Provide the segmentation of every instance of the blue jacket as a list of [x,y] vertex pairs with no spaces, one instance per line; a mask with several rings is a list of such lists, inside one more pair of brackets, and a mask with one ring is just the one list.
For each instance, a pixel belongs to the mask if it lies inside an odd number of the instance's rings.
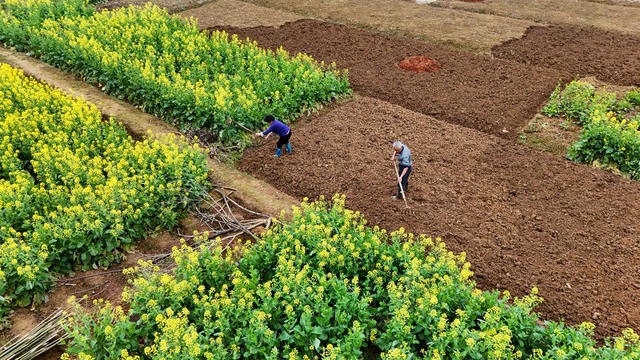
[[405,145],[403,145],[401,152],[397,154],[398,158],[398,162],[400,166],[404,166],[407,167],[412,166],[412,155],[410,149]]
[[263,133],[263,135],[267,135],[272,132],[280,136],[285,136],[289,134],[290,128],[286,125],[278,120],[274,120],[267,130]]

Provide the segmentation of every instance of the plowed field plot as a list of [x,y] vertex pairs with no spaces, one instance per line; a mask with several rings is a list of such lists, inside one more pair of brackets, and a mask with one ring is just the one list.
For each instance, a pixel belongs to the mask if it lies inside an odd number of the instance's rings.
[[570,73],[574,76],[594,76],[603,81],[621,85],[640,85],[640,36],[625,35],[588,28],[554,26],[546,27],[536,26],[528,29],[522,38],[508,41],[501,45],[494,47],[492,53],[496,57],[508,60],[518,61],[525,64],[547,67]]
[[[640,294],[640,259],[636,256],[640,231],[640,184],[615,175],[580,165],[491,136],[431,118],[379,100],[363,97],[316,116],[293,130],[293,154],[273,159],[273,142],[247,151],[238,167],[299,198],[345,193],[350,208],[362,211],[372,224],[392,228],[404,227],[408,231],[443,237],[451,250],[467,252],[479,285],[486,289],[507,289],[518,295],[526,293],[534,286],[538,286],[545,301],[539,309],[545,319],[563,318],[572,323],[594,321],[598,336],[612,335],[629,326],[640,327],[640,312],[635,301]],[[392,141],[400,139],[412,149],[415,169],[410,178],[408,198],[413,214],[407,214],[402,203],[391,199],[395,189],[393,164],[389,161]]]
[[[349,78],[354,90],[364,95],[378,98],[446,121],[508,138],[516,138],[518,130],[528,122],[548,97],[563,74],[559,71],[528,66],[514,62],[504,61],[408,39],[378,34],[341,25],[312,20],[300,20],[277,28],[267,27],[243,28],[218,28],[258,42],[259,46],[275,49],[282,47],[291,52],[304,52],[319,60],[337,63],[338,68],[349,69]],[[442,65],[436,72],[418,74],[401,69],[397,64],[408,56],[426,56],[436,60]]]

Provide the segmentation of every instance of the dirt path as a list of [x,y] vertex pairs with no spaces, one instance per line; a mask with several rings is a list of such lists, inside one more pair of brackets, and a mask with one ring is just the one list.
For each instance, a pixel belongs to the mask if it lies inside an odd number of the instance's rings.
[[[77,79],[72,75],[60,71],[46,64],[22,54],[0,46],[0,60],[22,70],[27,74],[78,97],[82,98],[94,104],[104,113],[115,118],[125,126],[130,133],[141,136],[146,135],[149,130],[158,135],[170,133],[178,134],[179,130],[156,117],[144,113],[131,105],[108,96],[95,87]],[[220,162],[208,157],[207,162],[214,178],[221,184],[238,189],[235,196],[247,206],[267,214],[278,215],[282,209],[288,209],[297,203],[294,199],[269,185]]]
[[600,29],[623,33],[640,35],[640,8],[610,4],[585,1],[567,0],[488,0],[481,2],[468,2],[456,0],[439,0],[431,4],[436,6],[469,11],[531,21],[540,23],[583,26],[593,26]]
[[[238,168],[281,187],[298,198],[345,193],[350,207],[361,211],[372,224],[395,230],[402,226],[409,231],[443,237],[451,250],[467,252],[478,283],[483,289],[507,289],[518,295],[526,294],[533,286],[538,286],[545,301],[539,309],[546,320],[564,318],[573,324],[591,320],[596,324],[598,336],[616,335],[625,327],[640,328],[640,310],[635,302],[640,294],[640,259],[636,256],[640,231],[640,183],[574,163],[491,136],[434,119],[385,102],[365,97],[341,106],[294,128],[293,137],[294,154],[277,159],[271,158],[271,144],[248,150]],[[403,205],[390,199],[394,192],[394,171],[390,160],[391,144],[396,138],[406,142],[413,152],[415,168],[410,181],[409,202],[414,214],[408,216],[402,212]]]
[[[519,62],[529,65],[534,65],[552,68],[571,73],[574,76],[595,76],[600,80],[621,85],[640,85],[640,36],[625,35],[588,28],[553,26],[547,27],[535,26],[529,29],[521,39],[514,39],[495,47],[492,52],[495,57]],[[637,19],[640,23],[640,14]]]
[[296,21],[304,17],[292,13],[269,8],[235,0],[218,0],[202,6],[184,11],[178,14],[185,17],[192,17],[197,19],[201,28],[205,28],[217,26],[253,27],[258,26],[279,26],[287,22]]
[[509,39],[521,36],[528,27],[535,24],[528,21],[475,13],[461,10],[438,8],[416,4],[415,1],[390,0],[352,0],[348,1],[336,0],[319,1],[315,0],[247,0],[256,4],[297,13],[305,16],[322,18],[327,20],[378,31],[385,33],[405,35],[410,38],[417,38],[431,42],[482,53],[489,53],[490,48]]
[[[328,63],[335,61],[338,67],[348,69],[351,86],[359,93],[384,100],[450,122],[504,137],[515,138],[519,129],[527,123],[545,101],[563,75],[558,71],[527,66],[518,63],[505,61],[408,39],[373,33],[342,25],[313,20],[301,20],[293,23],[288,23],[277,29],[270,27],[242,28],[220,28],[239,35],[243,39],[247,37],[257,41],[260,46],[276,49],[281,46],[292,52],[304,52]],[[438,60],[442,67],[437,72],[417,74],[403,70],[396,64],[410,55],[423,55]]]

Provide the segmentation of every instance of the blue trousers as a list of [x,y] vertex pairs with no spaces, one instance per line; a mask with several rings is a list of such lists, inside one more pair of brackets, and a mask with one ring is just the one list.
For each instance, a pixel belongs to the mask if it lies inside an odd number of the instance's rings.
[[[401,182],[403,190],[406,192],[408,188],[408,178],[412,171],[412,166],[407,166],[399,165],[399,174],[400,176],[406,167],[407,171],[406,173],[402,178]],[[402,196],[400,188],[400,183],[398,186],[398,192],[397,196],[400,197]]]

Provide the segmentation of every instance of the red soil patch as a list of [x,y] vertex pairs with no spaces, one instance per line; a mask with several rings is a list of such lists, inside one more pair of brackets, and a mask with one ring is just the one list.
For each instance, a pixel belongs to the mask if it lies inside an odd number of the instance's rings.
[[[526,125],[548,98],[563,73],[554,70],[527,66],[522,64],[446,48],[410,39],[374,33],[341,25],[312,20],[302,20],[282,25],[278,29],[271,27],[239,28],[215,28],[238,34],[243,39],[248,37],[258,42],[260,46],[276,49],[282,46],[291,53],[304,52],[327,63],[336,62],[339,68],[348,68],[351,86],[360,94],[381,99],[424,114],[435,116],[442,120],[504,137],[515,138],[519,129]],[[397,65],[401,60],[415,54],[427,54],[444,65],[439,71],[416,74],[405,71]]]
[[[294,129],[292,141],[294,153],[275,160],[272,156],[274,142],[246,151],[240,168],[299,198],[342,193],[347,195],[348,206],[363,213],[371,224],[391,229],[402,227],[411,232],[443,237],[451,251],[466,251],[479,286],[484,289],[507,289],[516,295],[526,294],[534,286],[538,286],[545,301],[538,309],[546,320],[563,318],[574,324],[589,320],[596,324],[598,337],[618,334],[626,327],[640,328],[640,311],[636,300],[640,295],[640,260],[638,256],[640,229],[640,183],[521,146],[509,141],[437,120],[379,100],[364,97],[315,116]],[[391,200],[395,190],[395,173],[390,158],[393,140],[402,140],[412,149],[415,166],[409,184],[408,202],[415,214],[403,214],[404,203]]]
[[404,59],[399,63],[399,67],[405,70],[418,73],[427,72],[433,72],[441,68],[441,64],[437,60],[433,59],[423,56],[411,56]]
[[519,62],[529,65],[533,65],[551,68],[570,73],[573,77],[595,76],[600,80],[610,83],[629,86],[640,85],[640,37],[609,32],[587,27],[557,26],[544,27],[540,26],[533,26],[526,31],[522,38],[510,40],[493,48],[491,53],[496,57]]

